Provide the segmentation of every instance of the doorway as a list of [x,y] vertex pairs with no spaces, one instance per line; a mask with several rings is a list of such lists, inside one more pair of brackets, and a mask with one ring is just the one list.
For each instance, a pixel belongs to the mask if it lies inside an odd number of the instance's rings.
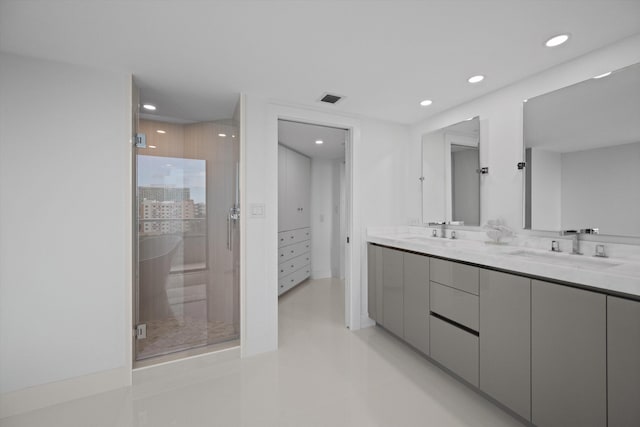
[[[279,118],[278,123],[278,228],[279,235],[278,276],[278,294],[282,297],[310,280],[314,280],[314,287],[319,284],[315,280],[332,278],[344,281],[346,277],[346,248],[349,212],[348,204],[347,155],[350,142],[350,131],[343,127]],[[344,296],[345,309],[344,324],[348,326],[348,302],[346,290]]]
[[177,106],[189,104],[179,102],[175,96],[166,97],[161,92],[142,88],[139,94],[139,110],[135,116],[136,144],[134,159],[134,264],[136,272],[134,280],[134,368],[146,365],[238,345],[240,334],[240,277],[239,170],[240,135],[238,99],[230,108],[211,108],[211,119]]

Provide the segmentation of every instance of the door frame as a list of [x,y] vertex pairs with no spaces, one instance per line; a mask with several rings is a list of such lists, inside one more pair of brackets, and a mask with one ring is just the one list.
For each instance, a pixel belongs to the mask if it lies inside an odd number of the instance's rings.
[[[316,110],[300,108],[277,103],[270,103],[268,111],[268,138],[269,150],[275,151],[277,160],[278,138],[278,120],[285,120],[346,129],[348,134],[348,139],[345,145],[345,190],[347,194],[347,216],[346,221],[347,233],[350,243],[346,244],[345,255],[345,326],[353,331],[361,328],[361,294],[360,290],[361,265],[360,258],[362,246],[360,216],[357,201],[360,186],[356,176],[359,166],[357,161],[361,138],[361,125],[359,119],[324,112]],[[270,234],[273,234],[273,242],[277,241],[277,220],[276,225]],[[269,266],[277,278],[277,265]],[[277,247],[275,252],[268,257],[277,261]],[[277,197],[275,210],[277,216]],[[277,318],[277,307],[275,309]]]

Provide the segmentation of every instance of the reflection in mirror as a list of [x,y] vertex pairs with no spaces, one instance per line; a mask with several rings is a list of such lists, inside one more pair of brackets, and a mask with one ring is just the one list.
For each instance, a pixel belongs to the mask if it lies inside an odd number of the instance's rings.
[[640,237],[640,63],[528,100],[524,105],[524,138],[526,167],[524,228],[554,231],[572,229],[599,228],[600,234]]
[[456,222],[462,225],[480,226],[480,196],[479,151],[480,122],[478,116],[435,131],[422,136],[422,223],[439,221]]

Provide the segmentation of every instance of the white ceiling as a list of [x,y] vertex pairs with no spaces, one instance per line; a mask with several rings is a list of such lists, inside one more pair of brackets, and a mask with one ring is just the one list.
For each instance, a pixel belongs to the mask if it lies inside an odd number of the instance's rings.
[[[345,158],[345,143],[347,136],[347,131],[343,129],[289,121],[278,120],[278,142],[312,158],[332,160]],[[322,140],[323,144],[316,144],[315,140]]]
[[640,63],[614,72],[607,77],[592,79],[528,100],[524,107],[524,134],[526,147],[536,147],[559,152],[566,152],[631,143],[640,142]]
[[[177,113],[157,112],[169,116],[178,114],[193,120],[229,118],[238,93],[258,94],[276,100],[404,123],[413,123],[588,52],[640,32],[640,0],[531,0],[319,1],[249,1],[137,0],[123,1],[67,0],[28,1],[0,0],[0,50],[133,73],[142,87],[143,97],[148,95],[161,107],[170,101],[181,106]],[[543,47],[543,40],[562,31],[573,34],[568,44],[552,49]],[[345,100],[335,106],[322,106],[316,101],[325,90],[347,96]],[[471,86],[465,79],[479,73],[486,75],[484,82]],[[425,97],[434,101],[431,107],[417,106]]]

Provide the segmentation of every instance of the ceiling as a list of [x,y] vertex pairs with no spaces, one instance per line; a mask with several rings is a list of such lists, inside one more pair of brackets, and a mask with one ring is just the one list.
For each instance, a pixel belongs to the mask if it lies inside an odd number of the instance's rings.
[[[283,120],[278,120],[278,142],[312,158],[330,160],[341,159],[345,158],[345,144],[347,136],[347,131],[343,129],[310,124]],[[316,140],[322,140],[323,144],[316,144]]]
[[524,134],[526,147],[535,147],[558,152],[569,152],[632,143],[640,143],[640,63],[615,71],[607,77],[589,80],[543,95],[529,99],[524,105]]
[[[70,0],[25,1],[0,0],[0,50],[72,63],[133,73],[142,89],[142,96],[160,105],[176,104],[176,112],[157,112],[166,116],[180,116],[197,121],[231,117],[237,95],[242,92],[303,106],[411,124],[616,41],[640,33],[640,0],[531,0],[319,1],[257,1],[133,0],[126,1]],[[544,39],[561,32],[571,32],[570,42],[556,48],[544,48]],[[316,101],[324,91],[347,96],[340,104],[325,106]],[[467,83],[467,77],[483,73],[487,79],[475,85]],[[434,101],[430,107],[420,107],[418,102],[427,98]]]

